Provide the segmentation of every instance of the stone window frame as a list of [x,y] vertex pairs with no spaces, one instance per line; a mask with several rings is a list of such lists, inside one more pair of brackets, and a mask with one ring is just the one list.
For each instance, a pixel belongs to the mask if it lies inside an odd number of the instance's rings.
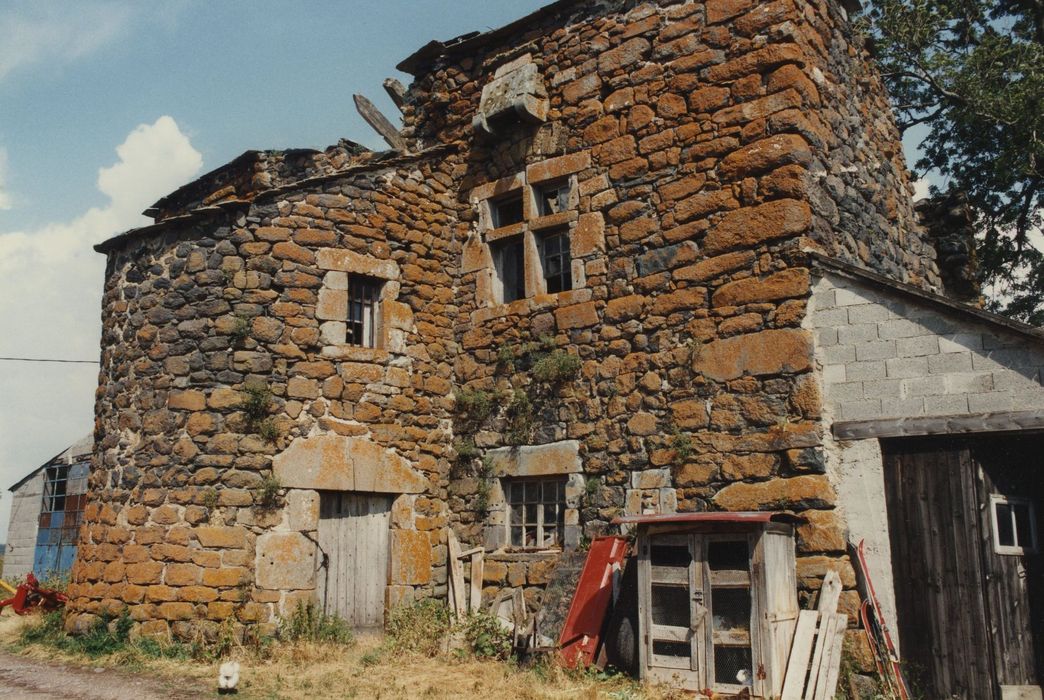
[[[502,488],[506,494],[507,515],[505,519],[508,530],[507,540],[509,547],[531,549],[547,549],[561,546],[564,540],[565,511],[567,510],[567,502],[565,494],[568,478],[564,475],[548,475],[544,476],[506,478],[502,481]],[[537,545],[527,545],[524,540],[525,532],[531,528],[535,531]],[[538,485],[538,494],[535,500],[529,500],[526,493],[531,485]],[[546,509],[548,505],[554,506],[556,514],[553,522],[548,523]],[[523,540],[518,545],[513,540],[513,532],[519,529],[523,532]],[[536,506],[535,517],[531,520],[525,515],[526,508],[531,505]],[[522,511],[521,521],[515,520],[514,507],[520,507]],[[552,499],[548,501],[547,492],[548,486],[553,486],[555,493]],[[549,531],[554,532],[554,540],[549,543],[545,541]],[[522,497],[517,502],[512,498],[517,491],[522,491]]]
[[[393,260],[380,259],[345,249],[323,248],[317,252],[317,267],[324,272],[323,282],[318,294],[315,317],[320,323],[320,339],[323,357],[351,357],[357,359],[379,361],[391,353],[401,354],[405,352],[405,329],[395,321],[405,315],[397,308],[405,306],[397,301],[400,290],[400,268]],[[349,279],[355,275],[382,282],[376,312],[376,329],[374,347],[347,344],[347,323]]]
[[[485,547],[490,550],[508,549],[512,551],[535,552],[570,550],[578,546],[580,541],[580,526],[579,517],[582,495],[585,490],[586,482],[579,453],[579,441],[566,440],[554,443],[497,448],[487,452],[493,473],[488,498],[488,511],[484,531]],[[558,544],[538,547],[512,546],[510,538],[510,507],[507,497],[507,485],[513,482],[532,479],[562,479],[565,483],[565,492],[562,533]]]
[[[582,256],[576,249],[575,229],[579,220],[579,190],[578,173],[589,166],[589,158],[578,157],[574,154],[550,159],[529,166],[520,173],[475,187],[469,198],[477,211],[479,235],[482,243],[484,262],[477,287],[479,307],[497,307],[542,296],[554,297],[586,287],[586,274]],[[549,294],[546,289],[539,237],[557,230],[566,232],[570,242],[570,263],[571,289]],[[493,248],[497,242],[521,236],[524,258],[523,263],[525,295],[521,299],[505,302],[494,262]],[[498,202],[521,195],[523,208],[523,221],[499,227],[495,226],[495,208]],[[568,187],[565,210],[544,215],[538,202],[542,188],[564,185]]]

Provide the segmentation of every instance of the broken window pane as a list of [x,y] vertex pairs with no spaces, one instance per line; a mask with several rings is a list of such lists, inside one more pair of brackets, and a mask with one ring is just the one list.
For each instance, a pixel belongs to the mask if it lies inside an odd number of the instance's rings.
[[568,181],[541,185],[535,188],[539,216],[545,216],[562,212],[567,210],[569,206],[569,198],[570,190]]

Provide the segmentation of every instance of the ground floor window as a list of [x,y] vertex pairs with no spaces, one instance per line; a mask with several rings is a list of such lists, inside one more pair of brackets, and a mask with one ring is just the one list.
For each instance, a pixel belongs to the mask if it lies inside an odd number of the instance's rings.
[[509,481],[506,485],[507,504],[509,510],[508,525],[511,545],[521,547],[546,547],[561,546],[564,526],[566,480],[562,478],[553,479],[521,479]]

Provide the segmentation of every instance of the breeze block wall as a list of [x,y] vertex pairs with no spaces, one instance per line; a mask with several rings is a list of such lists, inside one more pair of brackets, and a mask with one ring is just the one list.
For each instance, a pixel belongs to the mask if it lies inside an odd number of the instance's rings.
[[[353,490],[344,480],[324,480],[322,465],[331,460],[351,474],[361,453],[381,469],[362,476],[396,475],[387,604],[445,592],[447,527],[465,544],[487,547],[484,597],[517,587],[538,608],[559,553],[513,548],[507,537],[504,479],[552,475],[565,478],[565,548],[605,531],[615,515],[651,511],[790,509],[808,520],[798,533],[798,577],[803,597],[833,568],[851,590],[854,577],[823,456],[823,419],[810,330],[803,327],[812,283],[804,249],[811,247],[927,287],[938,282],[930,249],[913,223],[907,176],[883,91],[836,1],[560,2],[508,27],[450,44],[430,44],[401,65],[416,76],[404,102],[404,136],[415,153],[294,181],[282,174],[243,202],[225,191],[237,178],[224,174],[214,195],[180,197],[191,204],[158,224],[105,244],[108,256],[93,493],[73,582],[72,627],[128,605],[145,632],[184,634],[234,616],[242,624],[268,624],[314,592],[316,490]],[[505,231],[490,221],[490,204],[513,191],[526,193],[520,230],[535,235],[540,225],[568,231],[573,289],[547,295],[526,263],[524,298],[498,304],[492,246]],[[338,275],[347,268],[386,279],[387,351],[368,353],[337,346]],[[483,89],[495,80],[527,89],[524,119],[484,118]],[[554,216],[536,216],[529,193],[550,183],[568,183],[568,205]],[[260,423],[245,408],[259,386],[271,395]],[[272,502],[264,484],[273,474],[283,489]],[[853,612],[858,599],[848,590],[842,607]]]

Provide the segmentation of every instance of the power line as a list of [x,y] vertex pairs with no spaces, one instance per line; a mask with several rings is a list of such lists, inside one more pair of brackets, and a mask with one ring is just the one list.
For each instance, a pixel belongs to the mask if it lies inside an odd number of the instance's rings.
[[38,362],[64,363],[87,364],[92,364],[97,365],[99,361],[93,360],[83,360],[61,359],[33,358],[13,357],[0,357],[0,361]]

